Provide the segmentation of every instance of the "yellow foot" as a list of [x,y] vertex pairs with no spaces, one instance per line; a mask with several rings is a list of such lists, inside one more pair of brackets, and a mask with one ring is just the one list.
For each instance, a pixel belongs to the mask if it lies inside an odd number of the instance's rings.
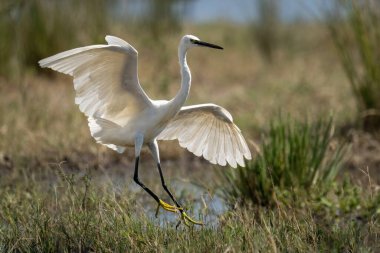
[[158,205],[156,211],[156,217],[157,217],[159,210],[160,206],[161,207],[165,210],[167,211],[174,212],[183,211],[183,208],[180,208],[173,205],[171,205],[165,202],[160,199],[158,203]]
[[190,223],[194,224],[195,225],[204,225],[202,222],[194,220],[185,213],[182,207],[179,207],[172,205],[169,204],[160,199],[159,200],[158,205],[156,211],[156,218],[158,215],[159,209],[161,206],[164,210],[176,213],[179,212],[180,212],[181,218],[178,223],[176,227],[178,227],[182,221],[184,222],[186,226],[190,226],[191,225]]
[[[181,218],[184,222],[186,226],[190,226],[189,222],[190,222],[195,225],[202,225],[200,226],[205,225],[202,222],[198,221],[195,220],[190,217],[183,211],[181,211]],[[177,226],[177,228],[180,223],[180,220],[179,223],[178,222]]]

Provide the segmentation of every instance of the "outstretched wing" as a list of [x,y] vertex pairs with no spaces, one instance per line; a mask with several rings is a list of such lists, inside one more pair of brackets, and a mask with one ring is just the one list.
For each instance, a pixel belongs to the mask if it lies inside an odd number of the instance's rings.
[[214,164],[225,166],[227,163],[233,167],[245,165],[244,158],[251,159],[251,154],[244,138],[241,133],[240,129],[233,123],[232,117],[228,111],[218,105],[210,104],[199,104],[201,105],[188,106],[182,107],[179,113],[171,120],[166,128],[161,132],[157,138],[159,140],[169,140],[178,139],[180,146],[186,148],[191,152],[198,156],[202,156]]
[[139,83],[137,70],[138,52],[130,44],[119,38],[112,36],[106,36],[107,45],[95,45],[78,48],[63,52],[39,61],[40,67],[47,67],[74,77],[74,87],[76,91],[75,103],[79,105],[80,110],[88,116],[95,117],[100,117],[122,125],[123,118],[129,117],[151,104],[150,100],[141,87]]

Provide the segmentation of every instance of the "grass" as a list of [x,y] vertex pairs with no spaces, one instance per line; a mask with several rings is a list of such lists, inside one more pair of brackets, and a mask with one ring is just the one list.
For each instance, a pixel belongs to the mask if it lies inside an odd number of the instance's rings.
[[224,177],[228,186],[224,192],[227,198],[234,203],[234,199],[244,204],[248,201],[252,201],[253,203],[266,206],[275,204],[276,200],[276,191],[289,192],[298,195],[303,191],[310,192],[312,188],[317,188],[321,197],[328,192],[342,167],[342,163],[346,149],[344,145],[338,143],[332,148],[334,126],[332,116],[327,120],[318,120],[314,125],[306,121],[300,122],[289,119],[285,119],[281,116],[271,123],[268,133],[263,136],[263,141],[261,151],[256,159],[249,163],[246,168],[240,167],[236,170],[231,170],[224,174]]
[[[202,252],[241,251],[260,252],[264,250],[272,252],[293,251],[325,251],[336,252],[378,251],[380,227],[376,216],[370,216],[359,219],[347,215],[331,216],[309,204],[300,209],[281,204],[277,209],[269,210],[263,207],[238,208],[220,215],[218,225],[207,224],[204,228],[188,228],[182,225],[177,231],[175,227],[176,221],[161,223],[157,220],[148,216],[141,211],[142,206],[136,203],[135,195],[127,188],[116,189],[110,185],[94,183],[89,174],[80,175],[69,173],[57,167],[54,171],[41,170],[49,180],[41,181],[30,176],[34,173],[26,170],[18,172],[25,175],[11,175],[1,179],[0,196],[2,200],[0,204],[0,249],[4,252],[141,252],[161,251],[174,252],[180,251],[189,252]],[[362,204],[368,202],[362,195],[356,198]]]
[[[6,0],[1,3],[0,10],[1,14],[0,37],[1,35],[0,47],[0,60],[9,63],[0,65],[0,74],[10,80],[20,81],[25,72],[34,72],[39,71],[37,64],[38,60],[69,47],[73,47],[89,39],[96,41],[103,37],[103,35],[107,29],[109,20],[106,19],[106,5],[104,0],[97,0],[90,4],[86,1],[79,3],[72,1],[61,2],[57,1],[34,0],[28,1],[22,0],[10,1]],[[82,26],[87,32],[78,32]],[[90,19],[87,18],[87,12],[92,14]],[[75,5],[75,11],[73,11],[73,5]],[[62,34],[66,36],[62,40]]]
[[[272,64],[267,64],[264,57],[252,41],[250,26],[230,24],[181,25],[178,31],[163,33],[160,46],[153,48],[131,23],[96,27],[101,18],[89,19],[82,6],[76,12],[64,8],[64,19],[54,11],[45,13],[47,5],[39,6],[43,1],[7,1],[3,3],[29,3],[25,6],[26,15],[14,29],[20,38],[15,44],[7,35],[11,30],[9,15],[1,16],[2,35],[0,55],[9,63],[1,66],[0,91],[0,250],[19,252],[152,252],[233,252],[294,251],[305,252],[328,251],[379,252],[379,212],[380,200],[375,173],[371,173],[371,181],[358,169],[370,166],[369,171],[375,171],[378,157],[376,135],[364,138],[349,131],[339,137],[347,141],[369,142],[364,148],[356,145],[357,152],[344,164],[340,175],[335,179],[336,165],[328,166],[329,156],[314,155],[305,156],[304,150],[333,154],[335,139],[331,140],[332,122],[324,121],[320,130],[315,132],[315,125],[287,122],[270,122],[278,113],[279,109],[299,123],[308,115],[311,123],[333,112],[338,126],[354,120],[355,100],[347,86],[346,76],[334,54],[334,44],[323,26],[316,24],[295,24],[282,26],[289,39],[276,48]],[[166,180],[179,200],[190,209],[189,214],[206,222],[205,227],[192,229],[182,226],[176,231],[176,216],[162,212],[158,219],[154,218],[155,203],[132,182],[133,153],[131,149],[121,156],[95,143],[90,136],[85,116],[81,114],[75,104],[71,79],[60,76],[47,76],[33,71],[35,60],[14,56],[26,53],[38,59],[74,47],[103,42],[102,38],[106,33],[123,37],[139,50],[139,78],[146,92],[154,99],[168,99],[179,90],[179,72],[176,48],[181,34],[195,34],[204,40],[226,47],[223,51],[195,49],[189,53],[188,62],[192,72],[192,86],[189,104],[211,102],[221,105],[230,111],[235,121],[249,142],[262,140],[262,147],[267,146],[268,162],[275,164],[278,171],[275,191],[267,177],[261,181],[270,190],[258,189],[270,199],[275,196],[274,205],[238,205],[235,200],[216,205],[212,199],[220,199],[216,195],[224,186],[214,173],[226,168],[215,167],[179,148],[176,142],[161,142],[160,148]],[[144,150],[142,155],[141,180],[161,196],[165,196],[151,158]],[[51,22],[41,22],[39,27],[26,20],[37,18],[28,8],[33,5],[41,7],[41,18],[52,17]],[[42,29],[37,37],[21,31],[34,28]],[[12,56],[21,64],[31,64],[16,70],[13,66]],[[335,180],[327,180],[327,192],[318,189],[329,176]],[[318,168],[319,176],[309,177],[312,168]],[[81,30],[70,31],[76,22],[80,24]],[[282,138],[280,132],[289,132],[292,138]],[[262,132],[270,134],[269,139],[261,139]],[[274,169],[265,171],[261,164],[261,172],[274,174]],[[44,48],[34,50],[35,46],[22,46],[39,44]],[[48,24],[54,24],[52,30],[44,30]],[[295,157],[291,158],[289,150],[294,150]],[[60,41],[63,33],[69,39]],[[287,168],[303,168],[295,172]],[[286,159],[275,158],[281,153]],[[355,162],[359,154],[361,163]],[[165,69],[158,71],[164,62]],[[349,172],[348,179],[342,173]],[[315,181],[309,178],[321,178]]]
[[380,24],[380,17],[379,6],[377,2],[368,0],[361,1],[351,0],[338,0],[337,3],[340,12],[336,11],[330,18],[328,25],[342,65],[351,86],[352,91],[356,99],[358,111],[363,114],[365,122],[367,128],[378,128],[380,125],[379,115],[380,105],[379,99],[380,95],[380,71],[378,67],[380,62],[380,50],[378,46],[380,42],[380,33],[377,31]]

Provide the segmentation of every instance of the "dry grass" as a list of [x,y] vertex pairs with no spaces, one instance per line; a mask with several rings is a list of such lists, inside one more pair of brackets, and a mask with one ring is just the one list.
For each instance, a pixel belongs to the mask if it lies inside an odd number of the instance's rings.
[[[218,217],[218,226],[211,224],[198,231],[184,230],[176,231],[172,221],[162,227],[148,216],[134,216],[148,203],[144,213],[154,208],[151,200],[137,200],[134,189],[125,185],[133,185],[131,178],[133,158],[131,150],[121,156],[95,143],[90,136],[85,117],[74,104],[74,95],[71,78],[60,76],[52,79],[32,73],[19,77],[21,81],[12,83],[2,80],[0,86],[0,191],[2,210],[7,210],[8,215],[0,216],[1,247],[5,250],[36,251],[150,251],[224,251],[229,252],[270,250],[274,251],[321,251],[333,249],[340,251],[376,250],[379,231],[378,223],[370,217],[361,223],[348,217],[337,219],[330,212],[321,218],[310,203],[298,209],[287,207],[272,211],[262,209],[232,210]],[[274,56],[273,64],[266,64],[250,41],[247,27],[219,24],[201,26],[185,26],[182,33],[195,34],[204,40],[225,46],[224,52],[195,48],[188,55],[193,81],[189,104],[212,102],[222,106],[229,110],[246,137],[250,140],[258,140],[261,132],[268,127],[270,120],[280,111],[302,120],[307,116],[312,120],[333,112],[338,123],[354,119],[354,101],[343,72],[333,53],[333,46],[326,31],[315,25],[301,25],[288,28],[291,40],[282,43]],[[180,80],[176,48],[180,34],[167,35],[163,40],[166,48],[162,51],[156,50],[137,34],[126,34],[124,29],[116,26],[110,33],[126,39],[140,51],[139,70],[141,83],[152,98],[161,99],[172,97],[178,89]],[[178,188],[178,184],[189,185],[191,181],[203,187],[205,193],[213,195],[221,183],[215,179],[214,167],[179,148],[176,142],[160,143],[167,181],[175,188],[180,199],[192,207],[192,196],[202,195]],[[89,195],[83,198],[84,180],[77,180],[70,189],[71,185],[51,171],[64,160],[63,172],[80,178],[86,169],[97,176],[92,180]],[[152,173],[152,158],[144,151],[141,174],[143,181],[162,195],[157,174]],[[122,184],[121,191],[101,186],[102,180],[109,177]],[[168,64],[165,68],[161,68],[161,53],[168,54],[164,57]],[[88,210],[80,205],[88,197]],[[59,199],[54,192],[57,186],[61,192]],[[115,199],[115,191],[120,195]],[[74,195],[72,188],[77,189]]]
[[[118,186],[106,181],[94,183],[95,177],[91,179],[88,174],[66,173],[57,166],[55,170],[43,173],[48,179],[7,176],[0,181],[1,212],[0,217],[0,249],[5,252],[148,252],[164,252],[277,252],[291,251],[298,252],[375,252],[379,250],[379,239],[380,227],[376,217],[354,216],[347,214],[332,215],[325,211],[334,209],[318,206],[318,202],[304,203],[302,207],[280,204],[274,211],[262,207],[238,208],[219,215],[217,223],[206,223],[205,228],[188,228],[182,225],[177,231],[175,227],[176,221],[161,215],[161,223],[148,212],[155,208],[147,203],[138,202],[139,197],[126,187]],[[206,220],[213,215],[209,208],[203,208],[201,217]],[[367,203],[367,198],[354,198],[361,204]],[[24,170],[25,176],[36,175],[32,171]],[[342,199],[348,198],[343,194]]]

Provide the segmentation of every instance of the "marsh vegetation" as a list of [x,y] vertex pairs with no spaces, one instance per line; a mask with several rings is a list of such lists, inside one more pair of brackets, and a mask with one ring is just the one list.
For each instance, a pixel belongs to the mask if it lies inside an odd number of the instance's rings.
[[[184,23],[176,16],[171,17],[171,5],[177,1],[167,1],[164,6],[166,18],[161,24],[158,11],[156,21],[112,18],[112,1],[98,1],[98,5],[83,1],[73,13],[69,7],[77,1],[3,1],[0,5],[0,120],[0,250],[4,252],[215,252],[378,252],[380,243],[380,135],[378,121],[380,77],[379,37],[380,8],[375,1],[337,1],[340,11],[319,21],[277,23],[271,34],[262,33],[268,21],[262,20],[254,25],[219,22],[196,24]],[[139,76],[143,87],[153,99],[173,97],[179,87],[179,77],[176,48],[181,34],[194,34],[205,40],[222,45],[226,49],[222,52],[192,50],[188,57],[193,79],[189,104],[212,102],[228,109],[248,140],[254,159],[244,168],[234,169],[214,166],[178,147],[176,142],[160,142],[162,165],[169,186],[192,215],[206,222],[204,227],[177,227],[177,215],[161,213],[155,218],[155,203],[134,185],[132,178],[133,150],[129,149],[122,156],[95,143],[90,135],[86,120],[74,103],[74,94],[71,78],[36,68],[39,59],[70,48],[103,42],[104,34],[113,34],[125,39],[139,50]],[[149,152],[142,152],[141,180],[167,200]],[[167,29],[167,20],[178,23],[174,29]],[[267,39],[276,41],[267,48]]]

